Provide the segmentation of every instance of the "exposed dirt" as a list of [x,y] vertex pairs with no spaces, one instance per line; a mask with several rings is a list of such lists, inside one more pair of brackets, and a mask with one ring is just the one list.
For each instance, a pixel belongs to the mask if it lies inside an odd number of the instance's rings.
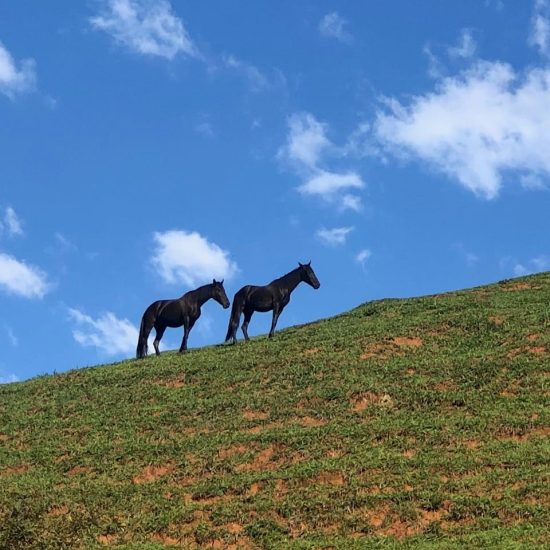
[[107,534],[105,535],[101,535],[97,536],[97,541],[101,544],[107,546],[112,546],[117,540],[117,536],[115,535],[111,535]]
[[69,508],[65,505],[54,505],[49,509],[48,514],[49,516],[53,516],[55,517],[65,515],[69,513]]
[[82,474],[84,474],[92,472],[92,468],[88,466],[78,465],[76,465],[67,472],[66,471],[66,475],[71,476]]
[[175,467],[172,463],[168,463],[161,465],[149,465],[144,468],[141,473],[137,475],[132,479],[135,484],[140,484],[144,483],[153,482],[162,477],[174,471]]
[[319,352],[320,351],[319,348],[312,348],[304,350],[304,355],[313,355]]
[[394,337],[391,341],[398,346],[413,347],[415,348],[423,346],[423,342],[421,338],[417,337],[408,337],[405,336],[401,337]]
[[264,420],[268,418],[269,414],[261,411],[259,411],[247,410],[243,412],[243,417],[247,420]]
[[374,405],[385,407],[390,407],[394,404],[393,400],[389,394],[377,394],[373,392],[367,391],[352,396],[351,400],[352,410],[355,412],[361,412],[368,408],[369,406]]
[[218,456],[222,459],[229,458],[241,454],[243,454],[250,450],[250,448],[242,444],[238,444],[224,449],[220,449],[218,452]]
[[333,471],[324,471],[319,474],[312,479],[314,483],[325,484],[339,486],[345,485],[346,481],[344,476],[341,472]]
[[26,464],[22,464],[20,465],[8,467],[3,470],[0,470],[0,476],[7,475],[21,474],[26,472],[30,470],[32,468],[28,465]]

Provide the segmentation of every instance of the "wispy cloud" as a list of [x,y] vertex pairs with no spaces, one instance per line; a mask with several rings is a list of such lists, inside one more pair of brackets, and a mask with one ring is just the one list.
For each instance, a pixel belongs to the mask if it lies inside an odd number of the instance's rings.
[[270,84],[268,77],[255,66],[232,55],[223,55],[222,60],[223,66],[234,71],[242,76],[247,81],[249,88],[252,92],[258,92],[268,88]]
[[0,235],[4,227],[9,236],[22,236],[24,233],[22,226],[22,222],[12,207],[7,207],[4,212],[4,214],[0,222]]
[[356,254],[354,258],[356,262],[360,264],[363,269],[366,269],[366,264],[372,255],[372,252],[368,249],[362,249]]
[[48,282],[46,274],[40,269],[17,259],[7,254],[0,253],[0,289],[10,294],[13,294],[27,298],[41,298],[50,290],[51,286]]
[[25,59],[17,63],[13,57],[0,40],[0,92],[13,101],[16,96],[24,93],[33,91],[36,86],[36,78],[35,61],[32,59]]
[[536,0],[534,6],[530,31],[528,38],[528,44],[538,50],[540,54],[546,57],[550,57],[550,2],[547,0]]
[[519,75],[507,63],[478,61],[470,68],[453,77],[442,78],[435,90],[422,95],[414,96],[406,105],[393,98],[384,100],[385,108],[378,111],[374,125],[374,135],[385,152],[406,159],[418,159],[460,183],[475,194],[490,199],[499,195],[505,175],[513,171],[520,177],[548,178],[550,174],[550,131],[550,69],[532,68]]
[[13,373],[9,373],[5,371],[2,369],[0,369],[0,384],[6,384],[10,383],[17,382],[19,381],[19,377]]
[[99,14],[89,19],[93,28],[107,33],[117,42],[135,53],[172,59],[178,54],[182,54],[192,57],[200,57],[199,53],[180,18],[173,13],[171,3],[167,0],[103,0],[101,9]]
[[336,227],[331,229],[323,228],[317,230],[316,234],[319,239],[325,244],[332,246],[336,246],[345,244],[348,235],[353,231],[354,227]]
[[12,347],[17,347],[19,343],[19,341],[17,337],[10,326],[5,325],[5,329],[7,338],[9,342]]
[[298,191],[304,195],[316,196],[331,204],[336,204],[339,208],[357,210],[361,209],[361,199],[352,191],[362,189],[365,185],[360,175],[354,171],[338,172],[325,168],[327,156],[340,157],[347,155],[345,148],[338,148],[326,136],[327,126],[319,121],[309,113],[297,113],[288,118],[288,131],[286,143],[278,152],[278,158],[291,166],[302,179],[302,184],[297,187]]
[[540,255],[523,262],[514,262],[513,270],[514,276],[522,276],[534,273],[550,270],[550,256],[546,255]]
[[321,35],[326,38],[333,38],[341,42],[349,44],[353,39],[352,35],[344,28],[349,24],[346,19],[336,12],[332,12],[325,15],[321,20],[318,27]]
[[112,312],[107,312],[95,319],[83,313],[79,309],[69,308],[68,311],[70,320],[74,321],[79,328],[73,330],[73,337],[79,344],[85,347],[94,347],[107,355],[129,354],[134,352],[138,338],[139,330],[129,320],[117,318]]
[[448,53],[451,57],[458,58],[469,58],[473,57],[477,49],[477,45],[475,40],[471,29],[463,29],[460,36],[459,40],[457,44],[448,48]]
[[164,281],[173,284],[183,284],[189,287],[210,283],[213,278],[219,279],[230,278],[238,271],[237,265],[230,257],[229,252],[223,249],[216,244],[209,241],[197,232],[189,232],[181,230],[172,230],[164,232],[155,232],[153,236],[155,247],[151,261],[153,266]]

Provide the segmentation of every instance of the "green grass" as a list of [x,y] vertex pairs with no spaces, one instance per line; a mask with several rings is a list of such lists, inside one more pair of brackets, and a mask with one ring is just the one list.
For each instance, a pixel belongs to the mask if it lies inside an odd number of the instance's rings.
[[173,545],[182,547],[318,549],[403,548],[541,548],[550,546],[549,471],[550,272],[476,289],[414,299],[373,301],[335,318],[281,331],[271,341],[263,336],[235,346],[219,346],[81,370],[0,386],[0,549],[124,548],[158,549]]

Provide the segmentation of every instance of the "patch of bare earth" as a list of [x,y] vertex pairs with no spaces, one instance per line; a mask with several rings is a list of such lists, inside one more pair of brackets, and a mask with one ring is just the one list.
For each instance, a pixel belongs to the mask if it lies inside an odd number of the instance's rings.
[[426,510],[421,508],[417,509],[417,518],[414,520],[403,520],[395,513],[391,511],[389,505],[385,503],[373,510],[369,510],[366,515],[369,523],[377,535],[393,536],[398,539],[401,539],[422,533],[434,522],[439,522],[448,515],[450,504],[446,501],[442,507],[436,510]]
[[25,473],[30,470],[30,466],[26,464],[22,464],[20,465],[8,467],[3,470],[0,470],[0,475],[15,475]]
[[304,350],[304,355],[313,355],[319,352],[320,351],[319,348],[312,348]]
[[314,483],[329,485],[340,486],[344,485],[346,482],[344,475],[340,472],[334,471],[325,471],[320,473],[312,479]]
[[257,453],[252,462],[237,465],[235,468],[237,472],[244,472],[268,470],[273,470],[278,468],[284,462],[283,458],[274,459],[280,449],[273,445],[271,445]]
[[163,465],[149,465],[144,468],[140,473],[133,478],[133,482],[136,484],[141,484],[146,483],[153,482],[162,477],[174,471],[175,467],[172,463],[168,463]]
[[92,468],[88,466],[80,465],[76,465],[68,471],[67,470],[66,475],[71,476],[79,475],[82,474],[86,474],[92,472]]
[[222,459],[229,458],[238,455],[246,453],[249,449],[248,447],[242,444],[238,444],[233,446],[218,450],[218,456]]
[[520,442],[535,438],[539,438],[546,437],[550,434],[550,427],[546,426],[542,427],[539,427],[528,430],[522,433],[503,433],[497,437],[502,441],[516,441]]
[[105,535],[101,535],[97,536],[97,541],[101,544],[105,546],[112,546],[117,540],[117,536],[115,535],[111,535],[107,534]]
[[353,412],[362,412],[370,406],[375,405],[385,407],[391,407],[394,403],[390,395],[385,393],[377,394],[373,392],[367,391],[353,395],[351,399],[351,404]]
[[180,376],[180,377],[172,379],[162,380],[156,380],[152,382],[153,384],[169,388],[180,388],[184,386],[186,384],[184,376]]
[[262,424],[258,425],[248,429],[247,432],[249,433],[256,434],[269,430],[277,429],[282,427],[282,423],[280,422],[270,422],[272,423]]
[[401,337],[394,337],[392,340],[393,343],[401,347],[410,347],[417,348],[422,346],[423,342],[421,338],[417,337],[408,337],[405,336]]
[[48,511],[48,515],[51,516],[56,517],[65,515],[69,513],[69,508],[65,505],[52,505]]
[[268,418],[268,413],[262,412],[261,411],[245,410],[243,413],[243,417],[247,420],[264,420]]
[[302,417],[295,417],[293,420],[304,427],[317,427],[325,425],[327,423],[322,419],[309,416],[304,416]]

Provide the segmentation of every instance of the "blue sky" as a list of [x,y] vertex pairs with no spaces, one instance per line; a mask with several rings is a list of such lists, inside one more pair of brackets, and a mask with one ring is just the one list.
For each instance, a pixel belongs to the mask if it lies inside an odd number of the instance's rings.
[[[105,0],[41,2],[1,0],[0,21],[0,382],[23,380],[34,375],[133,357],[141,314],[156,299],[172,297],[223,276],[229,298],[244,284],[264,284],[310,259],[322,285],[318,291],[301,285],[280,320],[279,328],[340,313],[367,300],[435,293],[550,269],[550,3],[544,0],[518,2],[499,0],[350,2],[340,1],[224,2],[149,0]],[[188,342],[192,347],[223,341],[229,313],[209,301]],[[270,314],[256,314],[250,325],[251,335],[269,330]],[[164,349],[179,347],[181,331],[173,328],[164,335]]]

